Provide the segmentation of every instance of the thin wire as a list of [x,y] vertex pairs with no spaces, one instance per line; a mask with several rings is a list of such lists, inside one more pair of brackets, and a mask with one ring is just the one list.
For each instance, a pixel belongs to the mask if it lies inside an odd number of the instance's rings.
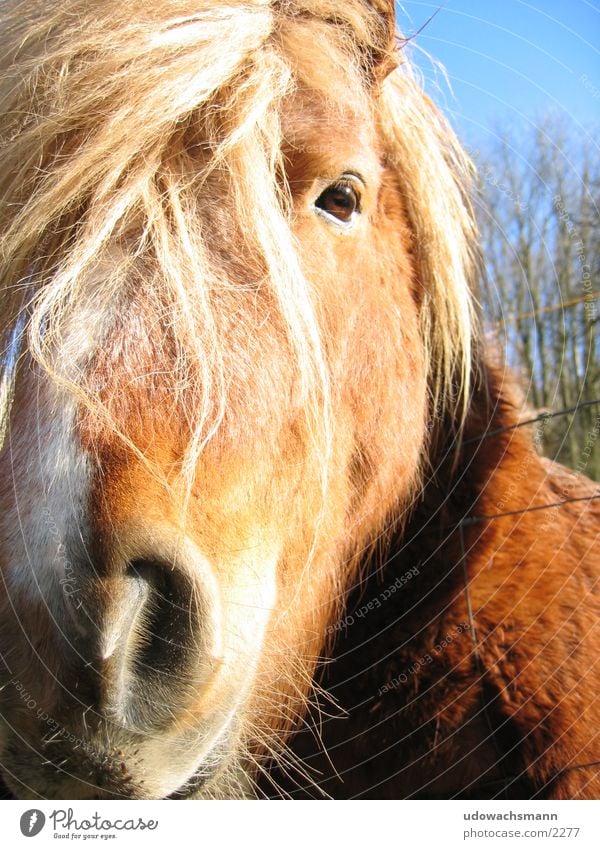
[[555,777],[563,772],[579,769],[592,768],[596,766],[600,766],[600,760],[582,764],[578,764],[561,768],[555,775]]
[[[565,504],[589,501],[600,499],[600,491],[594,495],[567,499],[557,502],[501,513],[461,518],[457,524],[443,528],[442,532],[458,529],[460,544],[465,597],[473,649],[473,656],[482,681],[486,671],[480,652],[470,595],[469,580],[464,533],[464,526],[481,522],[564,506]],[[503,774],[502,778],[476,786],[478,790],[500,784],[500,788],[494,798],[501,794],[505,797],[511,784],[522,776],[507,776],[504,766],[504,756],[500,748],[488,710],[488,705],[482,690],[480,694],[484,716],[492,737],[496,751],[499,757],[497,762]],[[583,407],[600,403],[600,398],[580,403],[575,407],[542,415],[542,416],[507,427],[492,431],[480,438],[484,439],[490,436],[542,420],[577,411]],[[567,766],[556,771],[552,777],[553,780],[566,772],[600,766],[600,760],[587,763]],[[476,441],[475,437],[464,442],[466,443]]]
[[470,595],[466,553],[463,528],[463,521],[459,526],[459,533],[461,549],[461,562],[463,574],[466,604],[473,647],[473,654],[476,670],[482,684],[480,688],[480,696],[481,708],[496,752],[498,764],[504,781],[506,782],[508,778],[504,765],[504,755],[499,744],[496,732],[490,716],[483,686],[484,678],[486,671],[479,648],[478,638],[474,620]]
[[590,399],[592,400],[583,401],[572,407],[553,412],[543,413],[536,417],[508,426],[492,430],[475,437],[472,437],[463,441],[464,446],[478,441],[482,441],[490,437],[522,427],[552,418],[576,412],[583,408],[600,404],[600,399]]
[[466,562],[467,562],[463,529],[464,523],[462,520],[459,525],[459,534],[461,549],[461,560],[463,572],[463,576],[465,587],[465,593],[470,629],[475,655],[480,659],[478,644],[478,640],[474,622],[468,584],[468,574]]
[[[527,776],[527,770],[523,769],[519,774],[496,779],[479,784],[474,787],[474,790],[479,792],[490,789],[499,784],[506,781],[493,798],[497,798],[499,792],[505,793],[512,784]],[[546,782],[544,786],[567,772],[582,769],[592,768],[600,766],[600,760],[582,764],[577,764],[559,768],[554,772]]]
[[[495,514],[486,514],[479,516],[471,516],[463,517],[453,524],[444,526],[440,530],[434,526],[428,529],[430,533],[435,531],[442,533],[459,530],[460,533],[462,526],[475,524],[483,521],[487,521],[539,511],[563,506],[570,503],[590,501],[600,499],[600,491],[594,495],[567,499],[552,503]],[[425,531],[424,527],[421,531]]]
[[539,315],[550,313],[585,302],[590,303],[600,298],[600,293],[589,293],[569,301],[521,314],[517,315],[509,315],[505,318],[500,319],[495,322],[496,326],[502,325],[512,321],[535,317]]
[[460,520],[460,524],[473,524],[482,521],[492,520],[532,512],[549,509],[562,506],[566,504],[600,499],[600,492],[590,496],[571,498],[549,504],[541,505],[518,510],[495,514],[467,517]]

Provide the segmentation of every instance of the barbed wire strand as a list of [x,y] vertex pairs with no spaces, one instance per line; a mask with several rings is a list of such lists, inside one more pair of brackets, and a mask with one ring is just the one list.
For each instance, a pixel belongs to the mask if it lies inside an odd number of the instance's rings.
[[[459,526],[459,534],[461,550],[461,561],[463,576],[467,611],[473,648],[473,655],[476,672],[480,681],[484,681],[486,669],[479,648],[479,642],[476,629],[470,595],[466,551],[462,521]],[[481,686],[479,695],[482,712],[490,734],[497,757],[497,761],[502,777],[504,794],[510,783],[504,766],[505,756],[499,743],[497,734],[488,709],[488,705],[483,686]]]
[[592,495],[565,499],[560,501],[507,512],[477,516],[463,517],[458,524],[474,524],[480,522],[529,513],[563,506],[567,504],[595,500],[600,499],[600,491]]
[[584,295],[573,299],[569,301],[553,305],[529,312],[516,315],[509,315],[504,318],[498,319],[493,324],[497,327],[511,322],[529,318],[534,318],[539,315],[546,314],[553,312],[583,303],[592,303],[600,298],[600,293],[588,293]]
[[[464,527],[477,523],[560,507],[570,503],[589,502],[600,499],[600,491],[592,495],[565,499],[555,502],[501,513],[462,517],[457,523],[440,528],[439,533],[458,531],[460,544],[460,559],[463,577],[466,606],[472,645],[472,652],[476,670],[482,682],[485,677],[486,669],[481,655],[470,593],[467,557],[464,534]],[[508,788],[526,774],[526,770],[516,776],[507,774],[505,767],[505,759],[508,753],[501,750],[493,722],[489,712],[489,705],[482,690],[480,697],[482,709],[498,758],[497,763],[502,773],[502,777],[478,786],[479,789],[500,785],[499,789],[494,798],[501,796],[507,798]],[[572,407],[550,413],[545,413],[537,417],[507,427],[499,428],[477,437],[465,440],[466,444],[550,418],[577,412],[582,408],[600,404],[600,399],[591,399]],[[566,772],[600,766],[600,760],[562,767],[552,774],[551,781]]]
[[475,437],[471,437],[463,441],[464,445],[471,444],[478,441],[482,441],[493,436],[545,420],[577,412],[581,409],[600,404],[600,399],[592,399],[580,402],[572,407],[566,408],[556,411],[542,413],[535,417],[507,426],[499,428],[486,432]]

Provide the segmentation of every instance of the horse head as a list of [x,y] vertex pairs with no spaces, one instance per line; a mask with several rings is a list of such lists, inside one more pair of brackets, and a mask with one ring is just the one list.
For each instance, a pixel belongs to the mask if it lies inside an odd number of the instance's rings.
[[450,409],[458,431],[469,390],[473,224],[465,194],[470,168],[450,129],[421,92],[394,33],[393,2],[346,1],[121,3],[54,0],[49,4],[7,2],[2,6],[1,299],[5,335],[2,391],[4,443],[0,457],[2,760],[4,779],[21,798],[149,798],[238,795],[247,792],[255,762],[277,749],[303,709],[316,663],[326,647],[326,630],[364,556],[416,498],[441,411]]

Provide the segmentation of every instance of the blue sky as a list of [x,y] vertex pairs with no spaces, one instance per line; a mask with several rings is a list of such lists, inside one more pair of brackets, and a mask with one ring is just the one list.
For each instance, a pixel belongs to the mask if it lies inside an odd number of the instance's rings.
[[[552,0],[528,2],[524,0],[448,0],[418,37],[417,42],[429,54],[443,64],[451,84],[451,92],[431,61],[414,50],[413,57],[421,67],[430,94],[447,112],[464,141],[476,144],[486,141],[496,124],[508,122],[525,125],[547,112],[560,113],[585,135],[594,123],[600,124],[600,2],[587,0]],[[405,34],[415,33],[441,5],[441,2],[406,2],[398,5],[398,25]]]

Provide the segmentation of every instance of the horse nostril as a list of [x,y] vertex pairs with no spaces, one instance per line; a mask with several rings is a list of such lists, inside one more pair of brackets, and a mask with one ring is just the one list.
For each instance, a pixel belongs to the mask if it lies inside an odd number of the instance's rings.
[[149,559],[138,559],[130,562],[127,573],[146,587],[145,600],[136,624],[135,645],[130,659],[133,672],[142,676],[176,677],[189,658],[193,636],[190,632],[190,619],[196,618],[193,614],[194,598],[192,586],[188,578],[177,571],[171,564]]
[[157,558],[140,558],[130,560],[120,578],[116,581],[107,610],[102,637],[103,672],[101,686],[101,704],[108,713],[129,727],[146,730],[164,727],[176,713],[175,709],[183,704],[187,694],[201,684],[203,665],[205,624],[208,617],[200,615],[200,600],[202,595],[191,574],[176,561],[170,562]]

